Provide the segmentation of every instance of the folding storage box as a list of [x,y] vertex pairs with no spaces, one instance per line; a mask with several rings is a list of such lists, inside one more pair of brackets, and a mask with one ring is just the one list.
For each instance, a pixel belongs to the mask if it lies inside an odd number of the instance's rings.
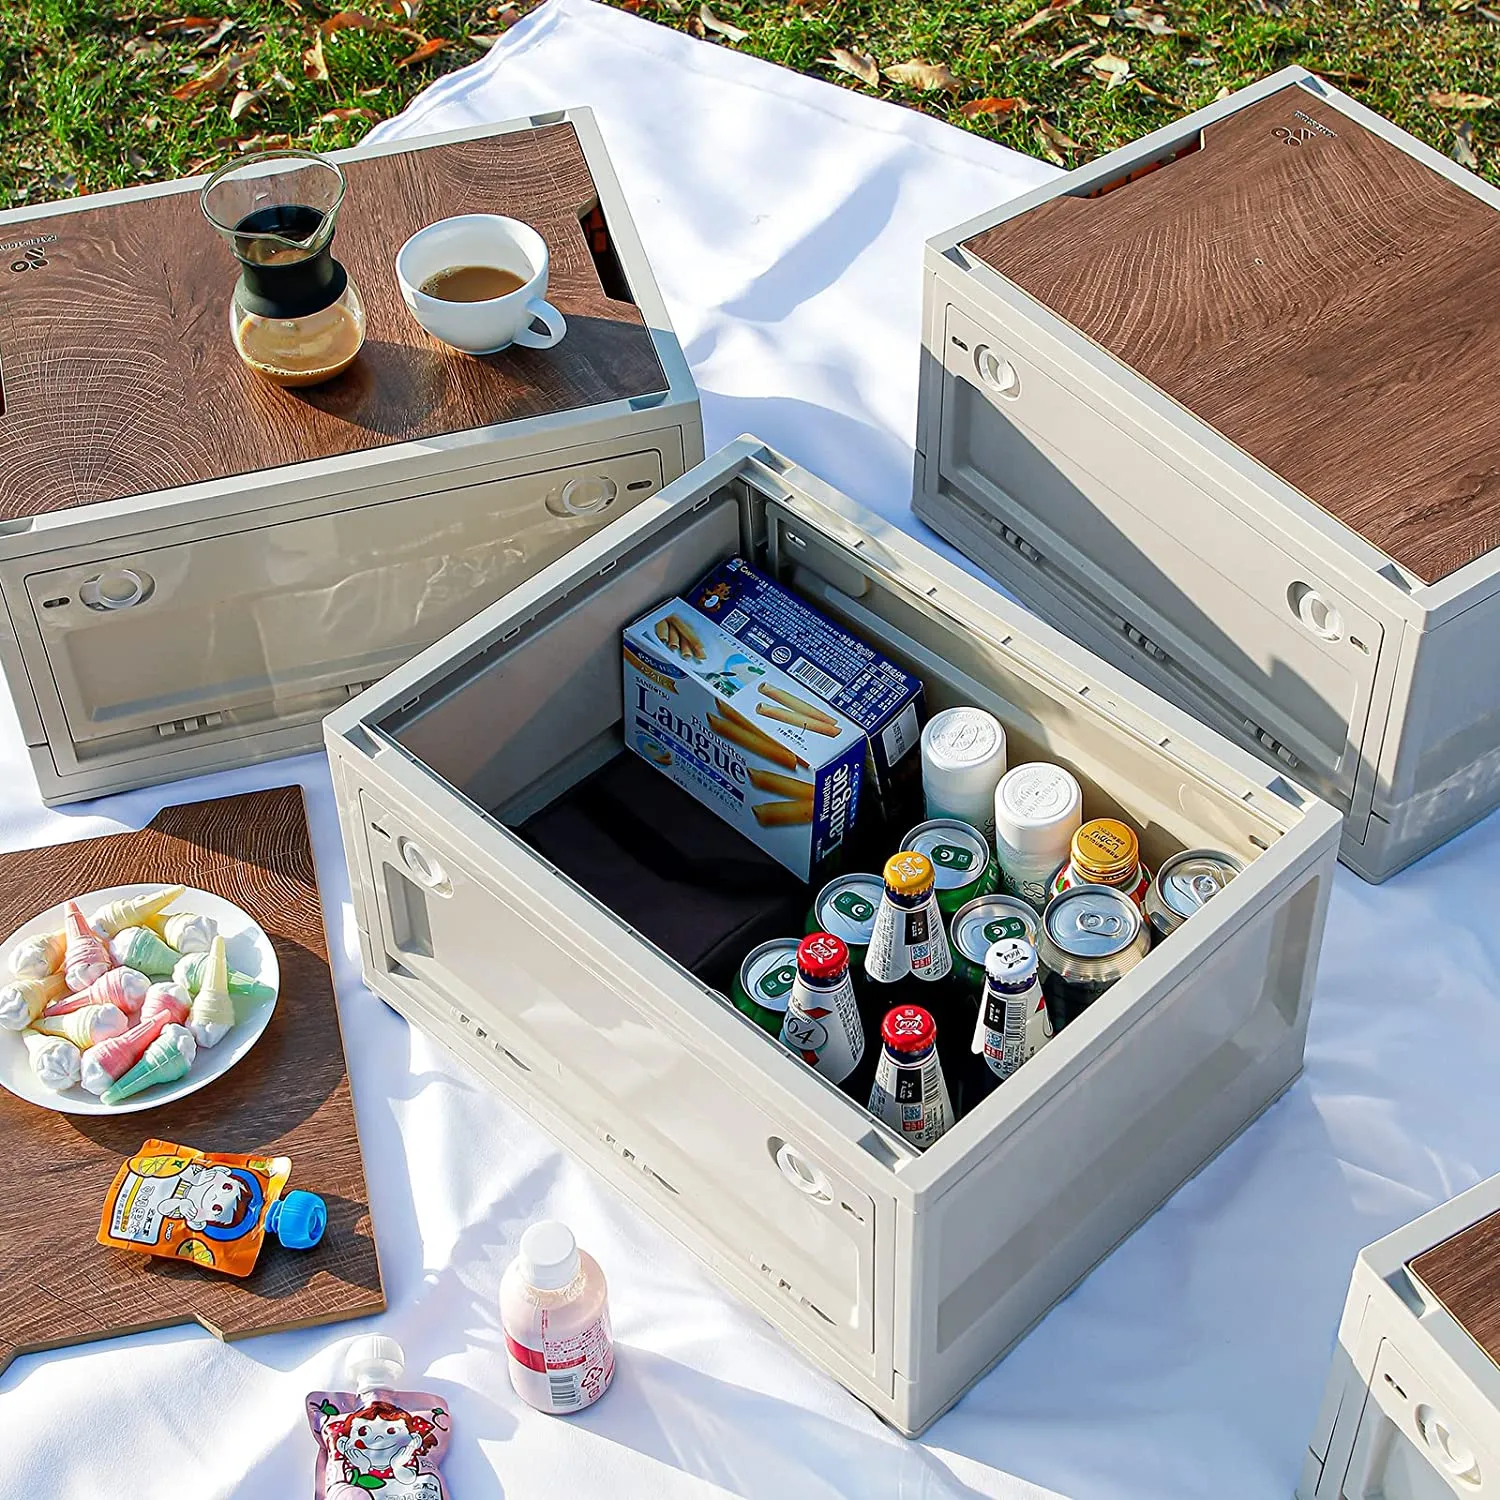
[[1367,879],[1381,880],[1487,812],[1500,797],[1500,428],[1485,397],[1500,379],[1500,193],[1299,68],[1286,70],[929,242],[925,265],[924,347],[914,504],[916,513],[1072,637],[1289,773],[1345,813],[1342,859]]
[[[367,982],[394,1007],[439,1038],[671,1232],[810,1357],[903,1432],[929,1424],[1105,1254],[1287,1086],[1298,1073],[1340,822],[1336,812],[757,442],[742,438],[514,591],[325,721]],[[1180,847],[1219,846],[1247,860],[1246,871],[922,1156],[531,846],[533,820],[622,754],[621,628],[733,555],[743,556],[924,681],[929,712],[967,701],[1003,720],[1012,762],[1052,757],[1079,776],[1089,813],[1129,817],[1152,866]]]
[[1500,1176],[1478,1185],[1360,1252],[1340,1324],[1328,1385],[1297,1493],[1297,1500],[1478,1500],[1500,1494],[1500,1265]]
[[[697,395],[589,110],[573,111],[340,153],[349,187],[332,248],[358,285],[368,316],[367,343],[351,370],[323,387],[280,391],[243,367],[231,344],[229,305],[239,266],[199,211],[197,180],[0,213],[0,657],[45,801],[61,802],[316,747],[323,714],[702,458]],[[557,348],[470,359],[431,341],[404,308],[394,274],[395,252],[416,228],[449,214],[501,211],[535,224],[550,244],[550,296],[570,325]]]

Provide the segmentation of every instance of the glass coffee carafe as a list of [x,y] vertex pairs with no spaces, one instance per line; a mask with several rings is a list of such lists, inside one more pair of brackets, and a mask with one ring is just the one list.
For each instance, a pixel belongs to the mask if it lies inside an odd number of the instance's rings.
[[355,284],[331,253],[331,243],[347,182],[337,164],[313,152],[289,150],[250,155],[218,170],[206,182],[199,197],[204,215],[230,246],[242,266],[231,305],[231,335],[239,355],[250,368],[281,387],[310,386],[334,378],[348,368],[364,343],[365,315]]

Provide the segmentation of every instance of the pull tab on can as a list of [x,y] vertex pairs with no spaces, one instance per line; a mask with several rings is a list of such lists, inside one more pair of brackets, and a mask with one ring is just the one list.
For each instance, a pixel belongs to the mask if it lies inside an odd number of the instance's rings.
[[854,1071],[864,1053],[864,1034],[850,976],[848,947],[838,936],[817,931],[804,937],[797,948],[796,973],[779,1039],[833,1083],[841,1083]]
[[973,1053],[982,1054],[990,1071],[1003,1082],[1054,1035],[1039,980],[1039,963],[1036,949],[1028,940],[1011,938],[992,943],[985,957],[985,989],[972,1047]]
[[924,1151],[942,1136],[953,1122],[954,1114],[936,1048],[937,1030],[932,1014],[920,1006],[904,1005],[890,1009],[882,1023],[882,1051],[868,1107],[870,1112],[897,1131],[911,1146]]

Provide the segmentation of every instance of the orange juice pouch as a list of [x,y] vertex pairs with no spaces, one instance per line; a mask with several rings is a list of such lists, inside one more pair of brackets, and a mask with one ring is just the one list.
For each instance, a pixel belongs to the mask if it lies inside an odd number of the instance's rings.
[[310,1249],[321,1239],[326,1223],[326,1207],[319,1196],[298,1189],[282,1196],[292,1168],[291,1158],[232,1154],[212,1154],[153,1138],[119,1168],[106,1197],[97,1239],[100,1244],[138,1253],[185,1260],[234,1276],[249,1276],[265,1236],[271,1232],[289,1249]]

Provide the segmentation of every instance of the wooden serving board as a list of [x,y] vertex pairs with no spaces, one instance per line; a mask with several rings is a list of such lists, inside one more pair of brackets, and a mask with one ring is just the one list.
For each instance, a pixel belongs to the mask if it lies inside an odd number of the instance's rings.
[[1500,386],[1500,211],[1298,86],[1288,86],[1206,128],[1197,149],[1097,197],[1061,195],[977,235],[964,246],[1424,582],[1434,582],[1500,545],[1500,442],[1486,396]]
[[1408,1264],[1410,1271],[1496,1364],[1500,1366],[1500,1211],[1480,1220],[1441,1243],[1413,1258]]
[[[0,1091],[0,1138],[7,1144],[0,1179],[0,1369],[17,1354],[196,1320],[224,1340],[380,1313],[385,1306],[301,789],[292,787],[165,809],[143,831],[0,855],[0,938],[51,905],[88,890],[136,882],[190,885],[216,893],[246,910],[269,934],[281,969],[281,989],[271,1022],[255,1047],[229,1073],[199,1093],[156,1110],[116,1117],[59,1115]],[[294,1160],[290,1187],[318,1192],[328,1205],[328,1228],[320,1245],[304,1253],[265,1243],[253,1274],[242,1281],[192,1266],[102,1247],[95,1241],[105,1195],[120,1164],[152,1136],[210,1151],[256,1152],[273,1149]]]
[[[344,162],[349,186],[332,247],[358,287],[367,315],[367,342],[351,369],[323,386],[283,391],[245,368],[230,342],[230,304],[239,264],[201,213],[195,187],[0,226],[0,267],[0,522],[662,391],[669,386],[638,307],[607,294],[580,220],[597,202],[595,183],[575,128],[567,122]],[[446,216],[484,212],[524,219],[544,235],[550,254],[549,299],[564,313],[569,329],[559,345],[544,351],[515,348],[478,359],[449,350],[419,328],[402,301],[394,270],[396,252],[416,230]],[[35,248],[44,264],[12,270],[27,259],[24,242],[46,236]]]

